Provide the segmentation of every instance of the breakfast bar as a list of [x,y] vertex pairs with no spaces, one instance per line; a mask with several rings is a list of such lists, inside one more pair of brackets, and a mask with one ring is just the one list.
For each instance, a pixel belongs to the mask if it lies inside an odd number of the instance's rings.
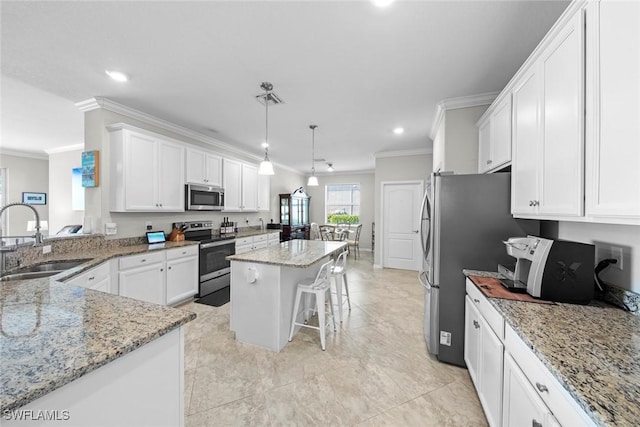
[[306,278],[315,276],[323,263],[346,248],[346,243],[308,240],[290,240],[279,245],[227,257],[231,262],[231,285],[230,300],[231,304],[230,329],[235,332],[237,341],[248,343],[276,351],[280,351],[287,343],[297,283]]

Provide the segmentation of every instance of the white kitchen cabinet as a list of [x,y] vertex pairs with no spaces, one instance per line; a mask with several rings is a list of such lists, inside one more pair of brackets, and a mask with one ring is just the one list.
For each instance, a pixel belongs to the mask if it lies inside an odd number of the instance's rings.
[[114,287],[111,272],[111,261],[107,261],[65,282],[69,284],[108,293],[117,294],[117,285]]
[[500,426],[502,414],[502,382],[504,347],[500,339],[481,314],[474,301],[478,296],[467,295],[465,299],[465,360],[471,377],[476,389],[487,419],[490,426]]
[[189,247],[166,250],[166,304],[171,305],[194,296],[198,292],[199,274],[199,267],[198,246]]
[[584,189],[583,185],[584,167],[584,17],[579,10],[544,48],[539,57],[519,79],[513,89],[513,160],[512,213],[516,216],[529,216],[552,219],[558,217],[578,217],[583,215]]
[[116,124],[108,127],[111,134],[111,160],[110,183],[111,211],[120,212],[180,212],[184,211],[184,146],[159,136],[124,124]]
[[511,356],[507,355],[504,362],[504,396],[503,427],[518,427],[522,426],[543,427],[551,427],[559,425],[557,421],[541,399],[540,399],[531,385]]
[[268,234],[268,247],[281,245],[280,244],[280,232],[273,232]]
[[280,232],[273,232],[271,233],[265,233],[239,238],[236,239],[236,244],[235,248],[236,254],[246,253],[253,250],[262,249],[280,244]]
[[270,181],[271,177],[268,175],[258,175],[257,192],[257,211],[270,211],[270,199],[271,195],[270,190]]
[[640,3],[636,1],[594,1],[587,4],[586,131],[586,214],[600,221],[633,224],[640,224],[640,95]]
[[165,274],[164,270],[165,266],[163,261],[146,261],[144,254],[140,260],[139,265],[135,267],[123,268],[121,258],[120,270],[118,275],[119,283],[119,295],[158,304],[165,305]]
[[225,204],[224,211],[228,212],[241,211],[258,211],[258,168],[254,165],[246,164],[235,160],[227,159],[223,159],[223,179],[225,191]]
[[511,122],[512,113],[511,104],[511,96],[508,94],[497,101],[483,116],[479,124],[479,173],[483,173],[496,170],[501,168],[508,164],[511,160],[511,143],[512,145]]
[[198,184],[222,187],[222,157],[209,152],[192,148],[187,148],[186,153],[186,182]]

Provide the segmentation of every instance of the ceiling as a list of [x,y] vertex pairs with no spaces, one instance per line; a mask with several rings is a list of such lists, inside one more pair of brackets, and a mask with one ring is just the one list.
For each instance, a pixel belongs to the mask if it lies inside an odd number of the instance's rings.
[[[99,96],[217,139],[259,156],[265,135],[265,108],[254,99],[263,81],[271,82],[283,103],[269,109],[269,155],[275,163],[308,173],[311,167],[311,124],[317,124],[315,157],[333,162],[336,173],[373,170],[376,153],[431,149],[430,134],[438,101],[501,90],[568,5],[568,1],[401,1],[381,10],[368,1],[248,1],[34,2],[1,1],[2,149],[37,153],[83,143],[83,116],[73,103]],[[106,76],[105,69],[121,70],[131,77],[127,83],[117,83]],[[391,131],[401,125],[406,133],[397,136]],[[326,166],[316,163],[319,173]]]

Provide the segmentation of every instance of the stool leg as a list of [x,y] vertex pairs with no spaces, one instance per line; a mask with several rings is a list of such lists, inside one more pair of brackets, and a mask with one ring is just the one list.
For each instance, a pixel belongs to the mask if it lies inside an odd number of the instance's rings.
[[348,283],[346,273],[343,273],[342,276],[344,278],[344,282],[346,293],[349,311],[351,311],[350,297],[349,292]]
[[[303,314],[304,323],[307,324],[309,320],[315,313],[315,308],[312,309],[312,302],[313,294],[309,293],[305,293],[304,297],[304,301]],[[311,315],[308,313],[312,313]]]
[[338,308],[339,317],[339,321],[342,322],[343,318],[343,314],[342,305],[343,304],[342,297],[342,275],[338,275],[334,276],[336,291],[337,302]]
[[296,292],[296,298],[292,315],[291,325],[289,338],[288,341],[290,342],[292,339],[293,334],[298,313],[300,302],[302,296],[300,291],[299,288]]
[[316,304],[318,315],[319,326],[320,330],[321,345],[323,352],[325,349],[325,328],[326,324],[325,315],[325,291],[316,293]]
[[337,331],[335,318],[333,304],[333,299],[330,287],[327,290],[329,297],[329,302],[331,313],[332,320],[333,322],[334,332],[336,332]]

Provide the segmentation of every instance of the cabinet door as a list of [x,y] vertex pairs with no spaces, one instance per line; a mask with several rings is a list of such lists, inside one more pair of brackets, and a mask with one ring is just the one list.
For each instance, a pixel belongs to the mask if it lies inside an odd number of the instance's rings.
[[218,156],[208,153],[206,153],[205,160],[205,172],[204,178],[205,184],[221,187],[222,185],[222,158]]
[[138,267],[119,271],[119,289],[120,295],[140,300],[163,305],[165,304],[165,275],[163,263],[154,263]]
[[480,375],[480,386],[479,395],[488,421],[491,426],[500,426],[502,414],[502,402],[504,346],[497,336],[484,319],[480,315],[480,352],[478,368]]
[[198,291],[198,256],[190,256],[171,260],[166,263],[167,268],[166,275],[166,304],[170,305],[195,295]]
[[587,130],[586,134],[587,154],[586,170],[587,196],[587,215],[611,217],[621,223],[640,218],[640,132],[640,24],[640,3],[636,1],[591,2],[587,8],[588,27],[586,84],[587,96]]
[[545,404],[534,391],[532,386],[520,369],[511,357],[507,355],[504,362],[504,391],[503,414],[503,427],[515,427],[528,426],[543,427],[550,414]]
[[242,201],[241,206],[243,211],[258,211],[258,169],[255,165],[242,164]]
[[158,169],[157,173],[158,181],[158,196],[157,201],[158,205],[158,209],[165,211],[180,212],[184,211],[184,148],[179,145],[164,141],[159,141],[157,146],[158,154]]
[[470,376],[478,391],[480,390],[479,374],[478,373],[479,367],[480,341],[480,316],[477,309],[468,296],[465,296],[465,325],[464,348],[464,357]]
[[540,70],[543,76],[543,132],[541,142],[541,170],[539,176],[538,213],[550,215],[582,216],[584,195],[583,179],[584,143],[584,26],[582,13],[576,13],[572,20],[567,24],[544,51],[540,59]]
[[125,181],[124,185],[125,197],[125,209],[131,211],[157,211],[157,162],[156,141],[153,137],[128,131],[125,131],[124,162],[124,169]]
[[479,137],[478,172],[483,173],[491,169],[491,148],[490,119],[488,119],[480,125],[479,128]]
[[186,183],[206,184],[206,152],[189,148],[186,151]]
[[240,162],[234,160],[224,159],[223,162],[223,184],[225,191],[225,202],[224,211],[239,211],[241,208],[241,196],[242,174],[242,166]]
[[511,97],[508,93],[503,100],[499,103],[491,116],[491,126],[490,137],[491,143],[490,163],[491,168],[496,168],[505,164],[511,161],[512,131],[512,118]]
[[258,200],[257,211],[270,211],[270,175],[258,175]]
[[540,127],[540,93],[538,81],[539,76],[534,65],[528,72],[523,75],[521,81],[514,87],[513,94],[513,148],[512,179],[512,213],[529,215],[535,213],[535,203],[537,199],[538,163],[539,165],[538,146]]

